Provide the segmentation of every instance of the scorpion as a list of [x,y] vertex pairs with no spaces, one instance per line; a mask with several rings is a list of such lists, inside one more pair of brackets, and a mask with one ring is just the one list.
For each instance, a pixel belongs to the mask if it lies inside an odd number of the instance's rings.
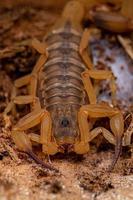
[[[11,99],[4,112],[5,119],[6,121],[7,114],[11,111],[15,104],[30,104],[30,113],[21,118],[11,130],[11,135],[18,149],[27,153],[32,156],[36,162],[43,164],[46,167],[51,169],[53,167],[42,161],[33,153],[32,146],[34,142],[42,145],[42,152],[46,155],[53,155],[59,152],[74,152],[77,154],[86,154],[90,149],[90,142],[101,133],[107,141],[115,146],[115,154],[111,166],[112,170],[119,157],[122,145],[126,146],[131,144],[131,138],[132,134],[131,129],[131,125],[124,133],[124,120],[122,112],[116,105],[115,95],[116,91],[115,78],[112,72],[108,70],[96,70],[94,67],[88,52],[88,44],[92,35],[97,32],[97,28],[89,28],[83,29],[81,24],[85,13],[85,9],[82,3],[74,0],[68,2],[63,11],[61,16],[50,30],[45,36],[43,43],[34,38],[32,42],[33,47],[41,54],[31,73],[16,80],[15,81]],[[95,87],[92,80],[109,80],[112,98],[112,102],[111,106],[108,102],[98,102],[96,96]],[[109,118],[110,122],[110,131],[103,127],[99,127],[93,128],[95,121],[105,117]],[[23,86],[28,86],[28,95],[17,96],[17,90]],[[27,134],[26,131],[31,128],[40,124],[40,134],[31,133]]]

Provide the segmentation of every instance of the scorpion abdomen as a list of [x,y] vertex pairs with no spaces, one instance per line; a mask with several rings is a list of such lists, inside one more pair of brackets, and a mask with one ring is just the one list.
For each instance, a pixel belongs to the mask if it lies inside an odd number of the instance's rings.
[[79,54],[78,50],[81,38],[81,34],[71,28],[71,25],[68,21],[62,29],[53,30],[49,35],[46,36],[45,40],[48,46],[47,49],[49,53],[49,56],[47,61],[42,69],[42,70],[39,76],[40,77],[38,89],[39,87],[38,95],[39,97],[41,102],[41,106],[47,108],[48,110],[55,105],[70,104],[79,105],[80,107],[83,103],[84,99],[84,92],[83,85],[81,77],[81,73],[85,70],[85,66],[82,61]]

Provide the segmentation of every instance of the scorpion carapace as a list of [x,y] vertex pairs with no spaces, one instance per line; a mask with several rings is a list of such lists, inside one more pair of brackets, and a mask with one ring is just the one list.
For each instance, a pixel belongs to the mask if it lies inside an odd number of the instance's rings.
[[53,135],[56,140],[57,143],[59,147],[59,151],[62,152],[69,152],[74,151],[73,146],[74,145],[76,140],[77,140],[79,135],[79,131],[77,117],[77,106],[73,105],[64,105],[60,106],[55,106],[51,114],[53,123],[52,129]]
[[[91,35],[93,35],[97,30],[93,28],[83,30],[81,23],[85,13],[84,6],[78,1],[70,1],[66,6],[61,17],[53,27],[49,33],[45,36],[44,43],[40,43],[38,40],[34,39],[32,43],[35,48],[41,55],[31,74],[16,80],[12,95],[12,100],[8,105],[4,113],[5,119],[7,119],[6,115],[12,108],[14,104],[31,104],[31,112],[22,118],[12,129],[12,137],[20,150],[27,152],[36,160],[37,160],[32,151],[32,147],[33,141],[42,145],[43,154],[52,155],[58,152],[68,152],[73,151],[79,154],[86,154],[89,150],[89,142],[94,139],[97,135],[102,134],[111,143],[116,146],[115,151],[115,158],[113,161],[113,167],[119,156],[121,145],[129,145],[131,142],[131,137],[132,133],[128,130],[124,134],[124,122],[122,112],[114,105],[116,104],[115,93],[116,89],[113,75],[111,71],[99,70],[95,70],[88,54],[88,44]],[[98,103],[96,98],[95,87],[92,83],[92,79],[100,80],[107,79],[110,81],[110,86],[112,97],[112,105],[104,102]],[[92,128],[96,120],[107,116],[110,120],[110,126],[111,132],[103,127]],[[21,87],[28,84],[29,93],[24,96],[16,96],[16,89]],[[26,131],[39,124],[41,125],[40,134],[31,133],[27,134]]]

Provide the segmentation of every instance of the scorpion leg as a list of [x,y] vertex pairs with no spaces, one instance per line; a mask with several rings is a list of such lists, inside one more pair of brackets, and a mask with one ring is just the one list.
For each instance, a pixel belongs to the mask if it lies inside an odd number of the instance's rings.
[[36,92],[37,78],[37,74],[42,66],[46,61],[48,57],[48,52],[47,54],[46,46],[45,44],[41,44],[38,40],[34,39],[32,43],[33,47],[38,50],[38,52],[42,53],[42,54],[34,67],[32,73],[23,77],[19,78],[20,79],[15,80],[12,94],[11,99],[11,100],[4,111],[3,115],[6,123],[7,119],[7,114],[12,110],[15,105],[13,101],[13,100],[15,97],[17,92],[17,88],[19,88],[26,85],[30,84],[31,85],[30,90],[30,94],[34,95],[34,97]]
[[15,80],[14,85],[16,88],[19,88],[29,84],[30,83],[30,79],[31,75],[29,74],[27,75],[26,75],[22,77]]
[[16,95],[17,91],[17,88],[21,87],[28,84],[30,81],[30,77],[31,76],[27,75],[23,77],[16,80],[15,79],[13,90],[12,91],[11,100],[8,104],[5,110],[4,111],[3,115],[5,116],[11,111],[14,106],[14,104],[13,100]]
[[93,65],[91,60],[88,54],[88,46],[90,38],[92,34],[92,30],[94,29],[85,29],[85,31],[83,33],[80,44],[79,48],[79,52],[84,62],[89,69],[93,69]]
[[[80,129],[81,134],[80,138],[80,142],[77,142],[75,146],[75,151],[82,154],[83,150],[87,152],[87,149],[85,149],[86,145],[88,145],[88,142],[92,139],[97,136],[97,134],[101,133],[101,129],[94,129],[93,132],[91,130],[91,134],[89,130],[90,130],[92,126],[91,127],[91,122],[92,121],[88,122],[88,117],[95,119],[95,118],[103,117],[105,117],[105,113],[108,116],[110,114],[114,115],[116,113],[114,109],[106,105],[104,107],[104,111],[102,105],[101,106],[97,104],[91,104],[87,106],[82,106],[78,114],[79,127]],[[110,136],[110,138],[108,133],[106,134],[104,129],[105,136],[106,135],[107,140],[111,140],[111,144],[113,140],[114,141],[113,135]],[[100,111],[100,107],[102,112],[103,112],[103,116],[100,116],[100,112],[98,117],[98,113],[96,111],[98,112],[98,107]],[[92,113],[90,109],[93,108],[92,111]],[[110,108],[110,110],[107,109]],[[96,117],[96,113],[97,115],[97,117]],[[97,109],[96,107],[97,105]],[[106,111],[105,109],[106,107]],[[89,151],[89,148],[88,149]]]
[[[49,113],[47,113],[47,117],[46,115],[42,120],[41,127],[41,134],[40,141],[43,145],[43,152],[46,154],[53,154],[57,153],[57,147],[56,143],[52,142],[51,141],[51,119],[49,115]],[[37,83],[37,74],[39,71],[41,67],[46,61],[48,57],[48,53],[46,49],[46,44],[44,43],[39,42],[37,39],[35,39],[32,41],[32,45],[39,53],[43,54],[40,57],[40,58],[34,68],[32,74],[31,82],[30,93],[31,94],[34,96],[36,95]],[[33,136],[33,140],[35,139],[37,140],[36,136]],[[40,107],[40,102],[39,105]],[[36,108],[36,105],[35,106]]]
[[[32,74],[31,72],[30,88],[30,94],[34,96],[34,97],[36,96],[37,86],[37,77],[39,76],[37,76],[41,68],[45,63],[48,57],[48,53],[46,49],[46,44],[44,43],[42,43],[36,39],[35,38],[32,42],[32,46],[40,53],[41,53],[41,55],[39,59],[33,69]],[[34,101],[32,105],[31,106],[32,111],[36,105],[35,106]]]
[[[16,113],[15,104],[14,105],[13,98],[16,96],[16,88],[14,86],[12,90],[12,94],[11,94],[11,101],[7,104],[7,107],[5,109],[3,113],[3,117],[4,117],[5,123],[7,121],[7,118],[8,118],[7,114],[13,109],[13,113]],[[13,109],[14,108],[14,109]]]
[[42,149],[45,154],[52,155],[56,154],[58,151],[57,145],[53,140],[52,142],[51,127],[51,119],[49,114],[47,111],[47,116],[44,116],[41,121],[41,136],[38,135],[33,133],[29,134],[29,138],[33,141],[37,143],[41,143],[42,145]]
[[23,77],[16,80],[15,81],[12,91],[11,97],[11,101],[7,104],[7,106],[4,111],[3,113],[3,117],[5,122],[5,127],[7,127],[11,126],[11,123],[9,118],[7,114],[11,111],[12,111],[12,114],[15,115],[16,115],[16,110],[15,106],[14,99],[15,98],[17,94],[17,90],[18,88],[28,84],[30,81],[30,75],[27,75]]
[[95,91],[91,81],[90,76],[88,73],[85,73],[86,71],[82,73],[82,79],[84,86],[85,89],[87,93],[90,103],[91,104],[96,104],[97,101]]
[[46,46],[47,48],[46,43],[43,42],[43,43],[38,40],[35,38],[31,41],[33,42],[31,43],[34,49],[35,48],[38,52],[38,53],[42,54],[46,54],[47,56]]
[[33,133],[29,133],[28,136],[30,139],[31,140],[36,143],[40,143],[40,135]]
[[[31,74],[30,80],[30,84],[29,91],[30,95],[31,95],[34,97],[32,98],[36,98],[37,84],[37,79],[39,71],[44,63],[46,62],[47,58],[47,56],[45,55],[41,55],[33,70]],[[37,105],[35,101],[33,101],[31,106],[31,110],[34,110],[35,109]],[[38,100],[38,109],[40,106],[40,104]]]
[[56,154],[58,152],[58,148],[56,142],[52,139],[54,139],[52,136],[52,130],[51,132],[52,128],[51,130],[52,126],[52,123],[51,118],[49,112],[47,112],[47,115],[42,118],[41,125],[41,132],[40,141],[42,145],[42,149],[45,154],[52,155]]
[[[93,69],[93,64],[88,54],[88,48],[87,50],[89,42],[89,41],[92,34],[92,29],[85,29],[82,36],[79,48],[79,52],[84,62],[89,69]],[[87,92],[90,102],[95,104],[96,102],[96,96],[94,88],[89,77],[87,77],[87,80],[84,76],[83,81],[85,89]]]
[[48,51],[46,49],[46,44],[45,43],[41,43],[39,40],[35,39],[32,40],[32,45],[41,55],[33,69],[32,74],[34,74],[38,73],[42,66],[46,61],[48,57]]
[[[29,91],[30,95],[33,97],[33,101],[31,103],[33,104],[30,105],[31,109],[32,110],[37,109],[37,106],[39,110],[40,106],[41,108],[39,100],[36,96],[37,86],[37,72],[35,75],[35,73],[31,75],[31,79]],[[37,101],[34,100],[35,98],[36,100]]]
[[[79,127],[80,129],[81,134],[81,138],[80,142],[75,145],[75,151],[82,151],[82,149],[81,147],[88,142],[89,142],[95,137],[99,134],[102,133],[105,138],[111,143],[115,145],[115,156],[111,165],[110,171],[113,168],[119,157],[121,151],[122,141],[122,137],[124,133],[124,122],[123,117],[121,113],[118,109],[110,107],[109,105],[105,104],[89,104],[91,105],[83,106],[82,106],[78,114]],[[96,128],[91,131],[90,130],[90,125],[88,121],[89,118],[101,118],[103,117],[109,117],[110,119],[110,127],[113,133],[113,134],[107,130],[105,128],[101,127]]]
[[34,104],[34,109],[32,110],[39,109],[41,108],[39,98],[35,96],[31,95],[24,95],[22,96],[18,96],[14,97],[13,102],[13,103],[17,104],[21,104],[19,105],[23,104],[27,104],[31,103]]
[[[56,143],[51,141],[51,121],[49,113],[46,111],[41,115],[41,108],[40,103],[38,97],[35,97],[31,95],[27,95],[23,96],[18,96],[14,98],[14,103],[19,104],[23,104],[32,103],[34,102],[36,109],[32,112],[27,115],[21,119],[20,120],[17,125],[13,128],[12,135],[13,138],[15,142],[19,149],[27,152],[27,153],[31,152],[26,150],[26,146],[23,145],[26,145],[30,147],[29,151],[30,149],[31,151],[31,147],[29,138],[34,141],[42,144],[43,152],[46,154],[54,154],[58,152],[57,146]],[[41,137],[35,134],[30,135],[30,137],[23,132],[23,131],[28,129],[38,124],[41,123]],[[40,110],[40,114],[39,117],[35,115],[37,112],[37,110]],[[22,149],[18,141],[20,137],[20,143],[22,143]],[[33,157],[33,152],[31,156]],[[26,140],[27,140],[27,144],[26,144]],[[39,120],[41,121],[36,121]],[[28,121],[29,120],[31,121]]]
[[128,128],[124,134],[123,139],[123,146],[127,146],[131,145],[131,139],[133,132],[133,114],[131,114],[131,119],[132,117],[130,124]]
[[33,69],[32,74],[37,73],[38,73],[41,68],[43,65],[43,63],[44,65],[46,61],[48,57],[48,56],[44,54],[43,56],[43,54],[41,55],[40,56],[38,60]]
[[23,151],[28,152],[28,150],[31,150],[32,146],[28,136],[24,131],[40,123],[41,119],[45,112],[45,111],[41,109],[39,110],[35,110],[25,116],[19,120],[19,121],[13,128],[11,133],[14,141],[18,148]]
[[110,72],[105,70],[93,70],[93,65],[90,58],[88,54],[88,50],[87,49],[90,38],[93,33],[95,34],[97,31],[97,29],[85,29],[84,34],[83,32],[82,38],[80,43],[79,52],[83,60],[88,68],[89,69],[82,73],[82,76],[85,88],[86,88],[87,92],[88,95],[91,103],[96,103],[96,89],[94,85],[93,87],[90,78],[93,78],[97,80],[105,79],[109,79],[111,80],[110,85],[111,90],[112,94],[112,102],[114,106],[116,103],[115,95],[116,91],[115,79],[113,73]]
[[[51,119],[49,114],[47,111],[47,115],[42,118],[41,121],[41,135],[40,140],[36,134],[33,135],[33,133],[30,137],[32,140],[37,142],[39,139],[39,144],[40,142],[43,146],[43,152],[46,154],[51,154],[49,155],[57,153],[58,149],[57,150],[57,146],[55,142],[51,142]],[[23,96],[19,96],[15,97],[13,102],[16,104],[27,104],[35,102],[34,103],[36,108],[35,110],[41,109],[40,103],[38,98],[31,95],[27,95]]]
[[[94,103],[96,103],[96,98],[94,90],[92,85],[91,82],[90,78],[93,78],[97,80],[98,78],[98,80],[109,79],[110,81],[110,85],[112,97],[112,101],[113,105],[116,105],[116,97],[115,99],[116,89],[115,80],[113,79],[115,79],[112,72],[105,70],[87,70],[82,73],[82,77],[85,89],[87,93],[91,104]],[[91,87],[91,92],[90,90]],[[91,93],[92,92],[94,93]]]

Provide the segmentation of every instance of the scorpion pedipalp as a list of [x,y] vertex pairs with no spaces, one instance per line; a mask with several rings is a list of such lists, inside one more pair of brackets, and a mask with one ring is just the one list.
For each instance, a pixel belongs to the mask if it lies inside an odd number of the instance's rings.
[[[103,135],[109,142],[114,144],[115,146],[115,155],[111,164],[110,169],[111,170],[113,169],[119,157],[121,151],[122,143],[122,138],[124,131],[124,122],[123,117],[121,113],[118,109],[111,108],[109,105],[96,104],[92,104],[90,105],[82,106],[79,112],[79,124],[81,135],[81,142],[86,144],[95,138],[97,135],[102,133]],[[97,118],[101,118],[103,117],[109,117],[110,119],[110,127],[113,134],[109,131],[106,129],[102,127],[98,127],[94,129],[90,130],[90,126],[89,125],[88,120],[92,118],[97,119]]]
[[122,113],[120,113],[116,115],[110,119],[110,125],[111,129],[114,134],[116,139],[115,150],[115,154],[112,162],[109,168],[109,171],[111,171],[114,167],[120,155],[122,148],[122,140],[124,132],[124,121]]
[[33,153],[33,151],[27,151],[27,153],[36,163],[41,165],[41,166],[45,168],[56,172],[57,173],[60,171],[53,166],[47,163],[46,163],[37,157],[36,154]]

